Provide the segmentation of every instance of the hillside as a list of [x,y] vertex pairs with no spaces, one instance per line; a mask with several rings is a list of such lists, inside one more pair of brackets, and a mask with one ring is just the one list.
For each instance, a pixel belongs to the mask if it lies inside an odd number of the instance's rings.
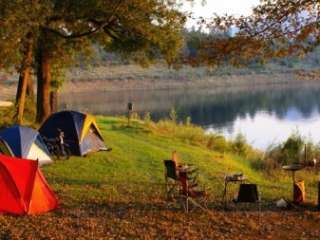
[[[313,211],[316,198],[316,175],[309,171],[298,175],[306,181],[308,203],[312,203],[313,207],[303,207],[292,210],[281,211],[274,208],[273,200],[283,197],[291,199],[291,180],[287,173],[280,171],[271,176],[252,168],[252,160],[246,159],[231,152],[225,153],[208,149],[203,142],[203,133],[200,128],[190,125],[177,125],[169,121],[163,121],[156,124],[146,119],[146,122],[134,121],[133,126],[127,128],[125,118],[99,117],[98,121],[106,143],[114,150],[90,155],[84,158],[76,157],[64,161],[60,160],[43,169],[46,177],[60,199],[60,210],[39,216],[16,217],[12,216],[0,216],[0,239],[24,239],[28,238],[47,239],[123,239],[180,238],[184,236],[189,239],[243,239],[258,239],[262,237],[272,239],[315,239],[320,233],[317,225],[320,219],[319,213]],[[200,181],[206,188],[209,194],[209,202],[210,213],[196,210],[187,215],[178,204],[165,202],[164,191],[164,175],[163,160],[170,158],[172,150],[177,151],[182,162],[195,164],[200,170]],[[230,203],[230,211],[223,211],[222,198],[224,173],[241,171],[248,177],[250,182],[258,183],[263,201],[260,221],[256,205],[236,207]],[[236,186],[232,186],[230,199],[236,190]],[[295,223],[299,218],[299,224]]]

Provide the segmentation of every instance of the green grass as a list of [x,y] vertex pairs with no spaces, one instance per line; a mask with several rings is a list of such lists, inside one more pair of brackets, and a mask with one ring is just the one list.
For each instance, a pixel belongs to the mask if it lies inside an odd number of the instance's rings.
[[[319,213],[310,211],[310,207],[303,207],[297,211],[281,211],[269,205],[272,201],[281,197],[291,198],[291,180],[287,173],[276,171],[271,177],[252,167],[251,155],[239,156],[231,152],[224,153],[211,150],[214,143],[211,138],[210,147],[206,142],[207,137],[198,127],[182,125],[167,121],[156,123],[135,120],[130,128],[126,127],[125,118],[98,117],[98,123],[102,131],[106,144],[114,149],[110,152],[103,152],[92,154],[84,158],[78,157],[58,161],[42,168],[49,183],[55,191],[61,206],[54,211],[44,214],[32,216],[20,216],[0,215],[0,239],[182,239],[260,239],[265,237],[269,239],[317,239],[318,233]],[[196,210],[186,214],[181,208],[182,205],[166,201],[164,191],[163,160],[170,158],[173,150],[177,151],[182,162],[195,164],[201,171],[200,181],[206,188],[210,195],[209,202],[210,213]],[[243,206],[229,206],[232,211],[224,211],[221,199],[224,173],[241,171],[248,176],[249,181],[258,183],[264,201],[261,216],[257,213],[257,205]],[[302,172],[298,175],[306,180],[306,185],[308,201],[315,201],[316,178],[313,172]],[[235,185],[230,188],[230,196],[238,190]],[[228,141],[227,145],[233,145]]]
[[[230,152],[224,153],[210,150],[204,143],[199,128],[194,126],[179,125],[169,121],[145,124],[141,121],[135,120],[130,128],[126,126],[126,120],[122,118],[106,117],[98,117],[98,123],[102,131],[106,144],[114,150],[110,152],[103,152],[92,154],[84,158],[74,157],[67,161],[57,161],[51,165],[44,167],[45,176],[66,205],[84,201],[100,200],[107,201],[146,201],[163,198],[164,180],[164,172],[163,159],[170,159],[172,151],[177,150],[181,162],[195,164],[201,172],[200,181],[208,189],[211,199],[216,202],[220,202],[223,189],[223,178],[225,173],[242,172],[247,176],[249,181],[258,184],[264,200],[271,201],[284,197],[291,200],[292,183],[289,174],[280,170],[275,170],[274,174],[268,175],[262,171],[255,170],[249,157],[240,156]],[[298,177],[305,179],[308,201],[316,201],[316,174],[310,170],[298,172]],[[194,133],[199,137],[193,138]]]

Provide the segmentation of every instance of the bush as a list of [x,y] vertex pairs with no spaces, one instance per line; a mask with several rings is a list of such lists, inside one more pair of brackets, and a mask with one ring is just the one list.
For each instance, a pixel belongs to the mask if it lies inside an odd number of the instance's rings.
[[308,165],[314,164],[314,159],[319,163],[320,155],[320,144],[315,144],[310,141],[306,142],[301,135],[297,132],[295,132],[283,143],[276,145],[272,145],[267,149],[263,158],[260,164],[255,164],[256,167],[263,169],[268,171],[277,168],[279,168],[284,165],[291,164],[295,164],[303,162]]
[[231,146],[231,151],[237,154],[244,156],[246,156],[248,152],[249,148],[249,146],[244,135],[242,134],[238,134],[234,140],[232,141]]
[[150,112],[145,112],[143,119],[143,120],[146,125],[150,125],[150,124],[152,121]]
[[214,135],[212,134],[208,136],[207,147],[208,148],[212,150],[214,150],[220,152],[225,152],[229,151],[229,144],[224,137],[219,135]]
[[187,118],[184,123],[177,123],[177,117],[176,113],[174,109],[172,109],[170,115],[170,120],[161,120],[157,123],[147,124],[146,125],[150,130],[161,135],[170,136],[181,140],[188,143],[195,145],[203,146],[207,148],[221,153],[230,152],[238,154],[244,156],[248,156],[248,154],[255,157],[257,152],[252,147],[248,145],[246,140],[244,136],[240,134],[236,137],[234,141],[230,141],[226,140],[223,136],[216,134],[207,134],[203,128],[192,124],[191,122],[191,118]]
[[298,163],[300,162],[300,158],[305,144],[303,139],[298,132],[296,132],[291,135],[283,145],[281,148],[282,157],[281,155],[282,164],[289,164]]
[[170,120],[175,123],[177,122],[177,118],[178,118],[176,110],[173,108],[172,108],[169,114]]
[[191,118],[192,117],[188,116],[185,121],[185,125],[187,126],[191,126],[192,125]]

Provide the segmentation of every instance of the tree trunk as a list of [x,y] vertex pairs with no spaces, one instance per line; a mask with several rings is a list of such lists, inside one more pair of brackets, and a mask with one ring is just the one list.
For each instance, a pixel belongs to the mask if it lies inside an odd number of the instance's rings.
[[38,51],[37,66],[38,64],[37,75],[37,114],[36,121],[41,124],[47,119],[51,112],[50,105],[50,83],[51,79],[50,66],[50,62],[49,55],[48,51],[44,45],[44,42],[40,40],[39,42]]
[[[26,97],[32,100],[32,103],[35,97],[34,88],[34,83],[31,72],[31,67],[30,70],[29,78],[27,82],[26,95]],[[22,93],[23,78],[22,73],[20,73],[18,85],[17,89],[16,98],[16,105],[18,105],[18,101]]]
[[58,111],[58,91],[56,90],[52,90],[50,93],[50,101],[51,113],[54,113]]
[[[34,99],[35,96],[34,91],[34,83],[31,72],[31,68],[30,70],[30,76],[27,82],[26,96],[30,98],[30,99]],[[16,103],[17,103],[20,96],[21,96],[22,91],[22,81],[20,81],[24,78],[22,78],[22,74],[20,73],[18,85],[16,96]]]
[[21,124],[23,120],[23,116],[25,107],[26,95],[28,83],[30,80],[31,74],[31,70],[33,46],[33,41],[31,33],[29,33],[26,38],[26,43],[24,51],[24,56],[20,72],[18,85],[16,97],[16,104],[17,108],[16,119],[19,124]]
[[34,82],[32,77],[30,77],[28,82],[26,95],[31,99],[33,100],[35,96],[34,91]]

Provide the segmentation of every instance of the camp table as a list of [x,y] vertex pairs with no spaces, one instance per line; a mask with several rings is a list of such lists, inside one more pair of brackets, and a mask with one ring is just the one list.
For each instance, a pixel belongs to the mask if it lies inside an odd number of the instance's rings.
[[247,178],[241,173],[242,174],[236,174],[226,175],[224,179],[224,187],[223,198],[225,209],[227,206],[227,197],[228,185],[229,183],[233,183],[240,184],[244,182]]
[[282,166],[282,169],[286,171],[291,171],[292,175],[293,187],[293,201],[295,200],[294,197],[294,186],[296,182],[296,180],[295,175],[296,171],[302,170],[304,167],[303,165],[299,164],[290,164],[292,165],[288,165]]

